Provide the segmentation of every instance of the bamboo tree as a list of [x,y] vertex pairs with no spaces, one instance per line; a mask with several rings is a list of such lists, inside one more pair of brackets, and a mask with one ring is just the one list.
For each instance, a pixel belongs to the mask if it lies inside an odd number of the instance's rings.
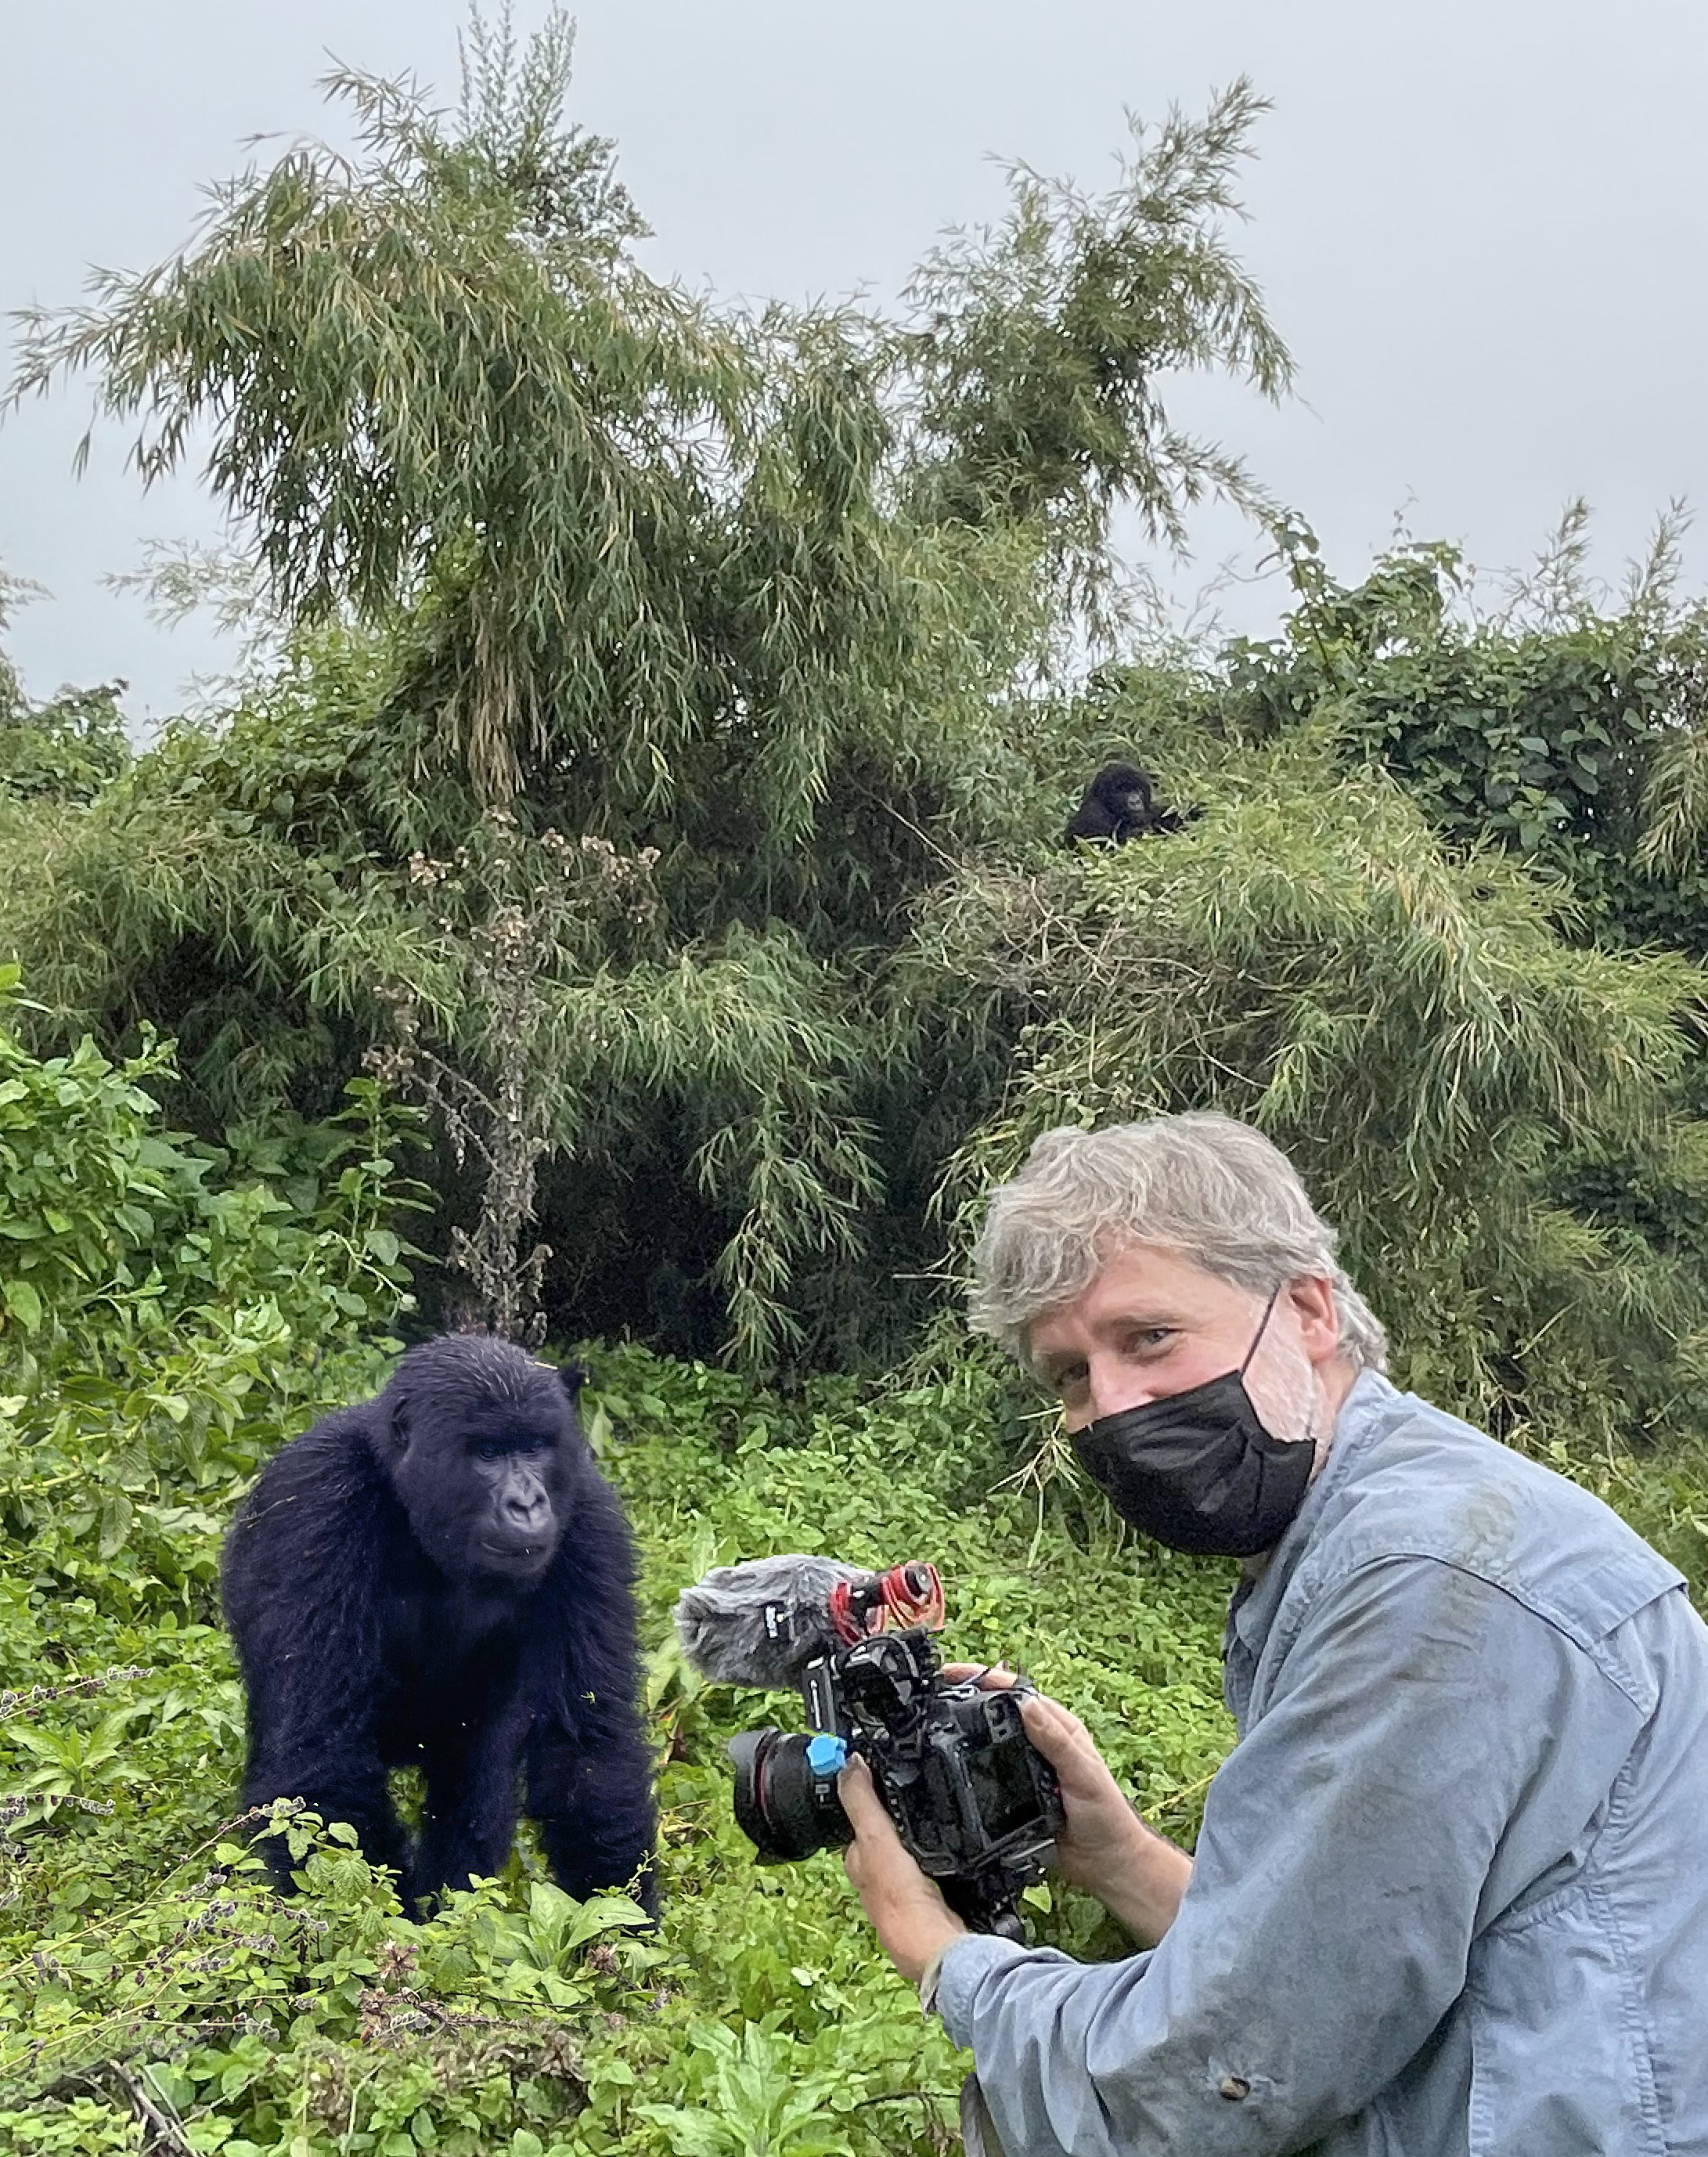
[[1075,645],[1106,560],[1109,512],[1129,497],[1165,536],[1206,485],[1250,493],[1237,467],[1171,430],[1159,385],[1181,366],[1230,367],[1278,394],[1286,355],[1220,233],[1258,102],[1242,88],[1142,142],[1121,188],[1096,201],[1016,173],[1014,214],[996,234],[935,259],[903,319],[857,309],[724,308],[648,278],[633,257],[640,224],[604,142],[566,119],[570,31],[557,13],[525,44],[476,18],[466,39],[461,104],[442,116],[414,88],[340,69],[327,87],[357,114],[356,154],[306,145],[219,189],[195,243],[152,271],[100,276],[88,306],[27,323],[14,399],[88,369],[102,408],[135,426],[134,461],[147,482],[208,441],[206,473],[287,633],[285,656],[219,725],[177,730],[78,826],[38,824],[41,878],[0,902],[43,1000],[117,1031],[146,1011],[177,1032],[208,1126],[283,1097],[314,1113],[388,1023],[383,986],[410,990],[423,1050],[496,1104],[507,1067],[486,1004],[479,919],[443,921],[407,873],[411,855],[447,860],[500,808],[532,844],[548,829],[656,859],[656,915],[644,928],[610,917],[561,943],[539,977],[541,1057],[517,1125],[589,1172],[627,1150],[721,1223],[717,1267],[736,1352],[761,1362],[805,1341],[809,1304],[846,1325],[880,1191],[917,1181],[915,1051],[883,979],[913,903],[962,848],[1053,822],[1056,773],[1026,692]]

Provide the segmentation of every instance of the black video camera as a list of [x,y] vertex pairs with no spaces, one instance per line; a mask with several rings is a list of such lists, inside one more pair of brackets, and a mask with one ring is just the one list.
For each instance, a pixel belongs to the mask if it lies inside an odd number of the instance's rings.
[[1057,1775],[1026,1734],[1020,1707],[1026,1686],[995,1691],[943,1679],[936,1644],[923,1629],[877,1633],[808,1661],[799,1677],[811,1736],[788,1735],[775,1727],[740,1733],[731,1740],[736,1818],[764,1861],[790,1861],[851,1841],[852,1832],[837,1794],[836,1775],[851,1752],[863,1756],[903,1842],[923,1871],[937,1880],[949,1905],[971,1928],[1016,1939],[1024,1937],[1016,1907],[1021,1890],[1042,1876],[1065,1819]]

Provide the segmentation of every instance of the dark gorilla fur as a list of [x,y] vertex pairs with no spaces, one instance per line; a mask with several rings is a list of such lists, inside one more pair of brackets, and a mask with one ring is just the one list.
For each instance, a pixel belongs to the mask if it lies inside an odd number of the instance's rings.
[[1155,802],[1155,781],[1148,772],[1131,763],[1116,762],[1105,764],[1092,780],[1063,835],[1065,844],[1081,839],[1107,840],[1118,844],[1134,837],[1184,830],[1186,819],[1176,811]]
[[[244,1804],[298,1796],[326,1820],[351,1824],[369,1861],[397,1869],[407,1902],[500,1871],[510,1853],[518,1810],[518,1769],[557,1882],[572,1896],[630,1885],[656,1911],[650,1860],[655,1830],[649,1763],[640,1722],[631,1542],[624,1514],[588,1451],[575,1411],[580,1373],[553,1370],[496,1338],[453,1335],[411,1349],[377,1399],[333,1413],[274,1457],[234,1522],[224,1547],[223,1596],[248,1692],[250,1738]],[[419,1764],[426,1779],[423,1832],[413,1849],[388,1792],[388,1770]]]

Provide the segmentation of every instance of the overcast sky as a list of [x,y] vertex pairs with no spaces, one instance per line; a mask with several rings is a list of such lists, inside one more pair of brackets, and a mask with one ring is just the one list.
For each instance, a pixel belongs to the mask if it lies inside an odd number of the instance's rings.
[[[1705,226],[1708,226],[1708,8],[1693,0],[587,0],[579,10],[575,116],[618,142],[620,172],[656,231],[646,255],[654,270],[735,295],[893,296],[939,230],[1001,210],[1001,157],[1104,185],[1130,109],[1154,117],[1246,72],[1273,102],[1247,175],[1242,249],[1299,363],[1299,397],[1279,413],[1225,385],[1181,384],[1176,410],[1246,455],[1258,476],[1317,528],[1340,574],[1357,574],[1402,512],[1415,534],[1455,538],[1485,567],[1522,563],[1573,494],[1595,505],[1598,563],[1614,574],[1672,497],[1705,509],[1686,553],[1694,579],[1708,584],[1708,401],[1703,395]],[[73,302],[90,263],[136,269],[169,255],[191,232],[201,184],[242,167],[250,136],[317,133],[333,124],[316,87],[328,56],[455,93],[458,0],[0,0],[0,306]],[[70,471],[90,399],[76,389],[13,414],[0,429],[0,564],[49,589],[15,620],[10,644],[33,693],[123,675],[135,719],[175,708],[186,677],[221,658],[210,631],[152,626],[136,596],[107,591],[102,575],[135,568],[149,538],[214,538],[218,520],[192,477],[142,496],[116,434],[100,433],[84,478]],[[1241,539],[1227,517],[1206,517],[1176,589],[1193,590]],[[1233,625],[1262,629],[1280,604],[1273,584],[1230,595]],[[516,0],[519,28],[541,19],[541,0]]]

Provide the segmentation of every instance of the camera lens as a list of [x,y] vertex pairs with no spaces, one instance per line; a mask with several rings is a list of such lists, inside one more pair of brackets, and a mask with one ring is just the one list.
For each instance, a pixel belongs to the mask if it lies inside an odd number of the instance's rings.
[[817,1773],[807,1758],[810,1738],[772,1728],[738,1733],[729,1741],[728,1751],[735,1768],[733,1804],[736,1820],[764,1860],[797,1860],[821,1849],[847,1844],[852,1834],[837,1795],[834,1777]]

